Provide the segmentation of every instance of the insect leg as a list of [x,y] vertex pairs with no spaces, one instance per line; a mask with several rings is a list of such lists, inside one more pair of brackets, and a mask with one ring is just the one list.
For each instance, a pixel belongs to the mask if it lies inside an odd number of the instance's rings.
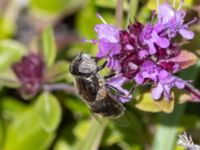
[[105,76],[104,75],[104,79],[108,79],[116,75],[116,73],[115,72],[111,72],[111,73]]
[[126,94],[119,90],[115,87],[111,85],[107,84],[106,83],[106,87],[107,87],[112,90],[116,93],[116,95],[126,98],[130,96],[130,94],[131,96],[134,91],[135,91],[136,87],[137,86],[133,85],[132,86],[128,94]]
[[97,67],[97,68],[96,72],[98,72],[105,68],[107,64],[107,61],[105,61],[101,66]]
[[122,92],[115,87],[111,85],[107,84],[105,84],[106,87],[112,90],[116,93],[116,95],[122,96],[126,96],[126,94]]
[[131,95],[133,95],[131,94],[135,91],[136,87],[135,85],[132,85],[131,90],[130,88],[129,93],[123,96],[125,98],[129,97]]

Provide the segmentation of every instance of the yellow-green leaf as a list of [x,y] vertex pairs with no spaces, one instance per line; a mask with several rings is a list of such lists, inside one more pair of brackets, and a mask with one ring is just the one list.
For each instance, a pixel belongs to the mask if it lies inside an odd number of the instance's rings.
[[45,60],[47,67],[51,67],[52,66],[54,62],[56,57],[56,53],[57,51],[54,37],[53,30],[51,27],[47,27],[44,31],[42,36],[43,48],[43,52]]
[[149,92],[145,92],[145,93],[141,95],[136,97],[136,99],[137,103],[136,103],[135,107],[141,110],[151,112],[159,112],[161,111],[159,107],[155,104],[153,98],[152,100],[151,93]]
[[51,133],[47,132],[41,127],[40,122],[38,122],[38,119],[39,115],[35,113],[34,108],[33,110],[34,105],[30,105],[32,106],[28,107],[20,113],[13,118],[12,121],[9,122],[9,126],[6,126],[5,139],[4,144],[2,149],[5,150],[36,150],[34,149],[41,150],[48,149],[51,143],[55,136],[55,132]]
[[12,40],[1,40],[0,43],[0,70],[2,70],[9,69],[13,63],[19,60],[22,56],[26,54],[26,48],[22,45],[16,41]]
[[172,112],[174,108],[174,104],[175,102],[174,101],[176,100],[172,99],[169,101],[167,101],[167,100],[163,98],[164,99],[158,100],[155,101],[154,99],[154,102],[158,108],[162,111],[166,113],[171,113]]
[[38,119],[41,125],[47,132],[51,132],[55,131],[59,124],[61,119],[61,108],[59,103],[56,97],[53,95],[47,92],[45,92],[41,94],[37,100],[35,106],[35,111],[38,117]]
[[151,95],[150,90],[149,92],[145,92],[140,95],[139,94],[136,98],[136,102],[137,100],[135,107],[141,110],[151,112],[162,112],[160,111],[167,113],[169,113],[173,111],[174,107],[175,100],[173,99],[172,99],[169,101],[167,101],[167,100],[163,98],[159,100],[153,100]]

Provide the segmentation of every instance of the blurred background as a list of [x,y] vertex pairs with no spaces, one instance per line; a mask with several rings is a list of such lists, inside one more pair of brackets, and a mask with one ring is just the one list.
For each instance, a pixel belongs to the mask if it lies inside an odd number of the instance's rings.
[[[135,18],[142,23],[150,21],[151,17],[151,11],[156,8],[156,0],[49,0],[0,0],[0,150],[107,150],[182,150],[183,148],[176,145],[178,134],[184,131],[191,135],[196,144],[200,143],[200,103],[170,104],[169,108],[161,109],[148,103],[152,101],[148,93],[144,95],[142,104],[137,104],[133,101],[125,104],[126,110],[125,115],[118,119],[97,119],[92,116],[87,106],[76,94],[74,90],[73,78],[67,69],[72,59],[80,52],[88,53],[94,56],[98,50],[96,45],[89,43],[82,42],[82,38],[89,39],[96,39],[96,33],[93,28],[97,23],[102,23],[96,16],[97,11],[107,22],[113,24],[117,24],[116,15],[117,1],[119,6],[123,3],[123,11],[122,28],[125,28],[129,22]],[[20,90],[20,81],[16,76],[12,68],[13,64],[21,60],[22,57],[31,53],[42,53],[45,64],[45,76],[46,82],[53,84],[58,83],[64,83],[69,86],[66,90],[50,91],[41,91],[28,97],[24,96]],[[200,60],[197,64],[185,70],[177,75],[184,79],[192,80],[195,87],[200,88]],[[197,21],[191,28],[196,34],[195,38],[190,42],[185,42],[184,48],[195,53],[198,57],[200,53],[200,25]],[[184,8],[188,10],[187,17],[189,21],[194,17],[200,17],[200,0],[185,0]]]

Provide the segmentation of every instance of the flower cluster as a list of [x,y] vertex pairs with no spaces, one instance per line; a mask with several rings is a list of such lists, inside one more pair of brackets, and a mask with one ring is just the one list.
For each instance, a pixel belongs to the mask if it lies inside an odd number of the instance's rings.
[[33,96],[38,93],[41,88],[44,78],[44,62],[42,56],[38,54],[34,54],[32,53],[28,55],[23,57],[21,61],[14,64],[13,66],[13,70],[20,81],[22,85],[21,90],[21,92],[25,99]]
[[[116,72],[116,76],[112,77],[112,78],[106,81],[113,86],[114,86],[127,95],[127,96],[120,98],[121,102],[125,102],[129,100],[131,93],[121,87],[127,82],[130,81],[134,81],[135,84],[132,86],[143,85],[149,83],[153,84],[152,97],[153,99],[157,100],[164,96],[166,100],[170,101],[171,97],[171,90],[174,86],[179,89],[184,89],[186,82],[172,75],[181,70],[181,64],[177,61],[171,61],[172,59],[175,60],[180,55],[181,51],[180,45],[175,42],[174,38],[178,35],[182,37],[187,40],[191,40],[194,36],[193,32],[189,30],[189,25],[197,19],[194,19],[186,24],[184,20],[186,12],[178,9],[176,10],[173,8],[166,2],[158,7],[157,16],[157,20],[154,24],[153,21],[156,15],[155,10],[153,13],[152,22],[145,24],[143,24],[137,21],[128,25],[127,29],[123,30],[116,27],[112,25],[108,24],[103,20],[101,16],[97,15],[104,23],[95,26],[95,30],[98,35],[98,39],[93,43],[98,44],[99,51],[96,56],[101,59],[103,58],[108,61],[107,66],[108,67]],[[183,2],[183,1],[180,2],[179,9]]]

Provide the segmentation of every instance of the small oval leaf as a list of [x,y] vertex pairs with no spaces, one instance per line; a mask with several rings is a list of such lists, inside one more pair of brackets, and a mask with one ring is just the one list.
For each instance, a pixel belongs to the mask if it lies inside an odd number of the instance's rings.
[[135,107],[141,110],[151,112],[159,112],[161,111],[159,107],[155,104],[153,98],[152,100],[151,93],[149,92],[145,92],[144,94],[140,95],[139,94],[136,98],[137,103],[136,103]]
[[154,102],[158,108],[162,111],[166,113],[171,113],[174,109],[174,99],[172,99],[169,101],[168,101],[164,99],[160,99],[162,100],[160,100],[155,101],[154,99]]
[[136,98],[137,103],[136,103],[135,107],[141,110],[151,112],[162,112],[169,113],[173,111],[174,107],[175,99],[174,101],[174,96],[171,97],[173,98],[169,101],[167,101],[167,100],[163,98],[159,100],[154,100],[153,101],[152,96],[150,91],[146,91],[141,94],[137,95]]
[[60,122],[61,118],[61,108],[59,103],[56,97],[51,94],[47,92],[45,92],[41,94],[37,100],[35,106],[35,111],[38,116],[38,119],[44,129],[48,132],[53,132],[58,126]]
[[2,70],[10,68],[10,67],[13,63],[17,61],[24,55],[25,55],[26,51],[26,48],[24,46],[17,42],[13,40],[1,40],[0,43],[0,70]]
[[41,126],[39,120],[38,122],[38,117],[39,115],[35,113],[33,104],[31,106],[27,108],[16,116],[10,123],[9,121],[9,126],[6,126],[5,141],[2,149],[5,150],[36,150],[34,149],[41,150],[48,149],[52,142],[55,136],[55,133],[50,133],[45,131]]
[[2,71],[0,75],[0,85],[12,88],[19,88],[20,86],[20,82],[15,75],[11,69],[7,69],[9,70]]
[[54,38],[53,29],[51,27],[47,27],[44,31],[42,36],[43,52],[45,59],[47,67],[51,67],[53,64],[55,60],[56,56],[56,51],[57,53],[55,40]]

